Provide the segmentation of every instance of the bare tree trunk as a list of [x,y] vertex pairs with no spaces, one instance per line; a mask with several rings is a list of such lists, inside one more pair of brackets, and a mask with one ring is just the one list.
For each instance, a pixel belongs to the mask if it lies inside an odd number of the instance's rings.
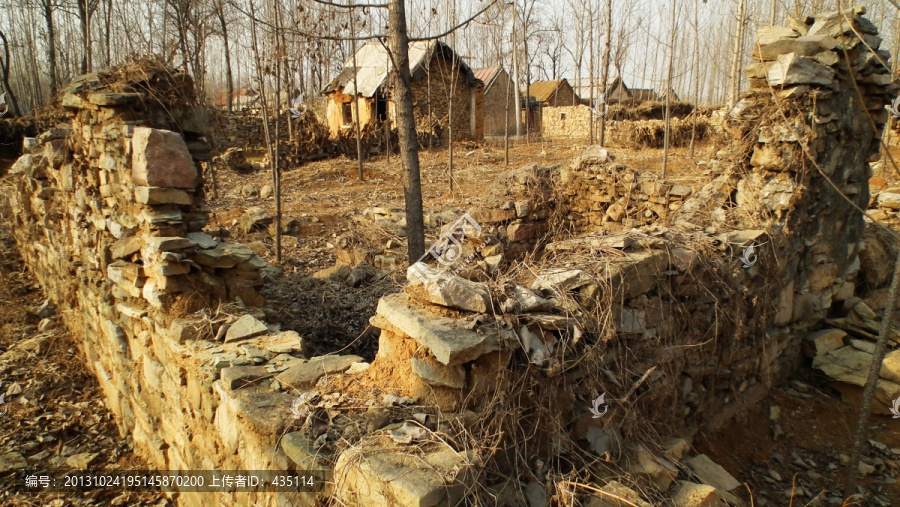
[[[359,112],[359,100],[360,96],[357,83],[358,68],[356,52],[357,52],[356,43],[354,39],[351,44],[352,60],[354,69],[353,73],[354,93],[353,99],[355,119],[355,128],[357,152],[358,164],[358,176],[360,181],[364,180],[363,154],[361,140],[361,120]],[[354,22],[355,14],[351,8],[350,15],[350,30],[352,38],[357,36],[354,28]],[[354,2],[351,0],[350,5]]]
[[273,172],[274,180],[274,190],[276,205],[275,225],[276,229],[276,262],[281,263],[282,257],[282,244],[281,240],[282,230],[281,192],[280,153],[280,142],[281,88],[281,62],[284,54],[280,34],[281,24],[279,2],[273,2],[275,23],[275,39],[276,45],[275,54],[276,58],[275,65],[275,79],[276,89],[274,109],[275,129]]
[[[602,68],[601,86],[602,88],[601,99],[606,100],[607,84],[609,73],[609,66],[611,47],[612,18],[611,13],[611,0],[606,0],[606,29],[605,48],[601,64]],[[600,116],[599,137],[599,143],[602,147],[605,142],[605,123],[606,121],[605,114]]]
[[672,92],[672,77],[675,47],[675,41],[676,25],[675,27],[676,0],[671,0],[670,28],[669,51],[669,58],[666,83],[665,112],[664,154],[662,173],[662,179],[666,178],[670,141],[670,122],[671,116],[670,107]]
[[745,4],[746,0],[739,0],[739,6],[737,24],[737,30],[731,69],[728,99],[728,109],[733,108],[737,100],[739,94],[740,84],[740,72],[744,31]]
[[774,27],[776,23],[777,5],[777,0],[772,0],[771,3],[771,21],[770,25]]
[[42,9],[47,31],[48,56],[49,64],[50,94],[52,96],[56,94],[58,85],[57,66],[57,58],[56,43],[55,26],[53,18],[53,11],[54,7],[51,0],[41,0]]
[[400,154],[405,169],[403,178],[408,232],[408,256],[410,265],[415,262],[425,254],[424,226],[420,171],[415,122],[413,114],[413,102],[409,64],[409,41],[407,30],[404,0],[389,0],[390,47],[395,57],[395,66],[394,71]]
[[0,62],[0,78],[2,81],[5,92],[9,97],[12,108],[15,115],[20,116],[21,112],[15,95],[9,83],[10,63],[10,53],[9,44],[6,35],[0,30],[0,40],[2,40],[5,55],[4,59]]
[[510,99],[510,81],[511,80],[507,79],[506,84],[506,103],[505,118],[504,141],[505,165],[508,166],[509,164],[509,121]]
[[[594,44],[593,40],[594,28],[594,19],[593,10],[590,11],[589,46],[589,74],[590,96],[590,107],[593,108],[595,106],[594,101],[595,78],[594,57]],[[589,125],[589,145],[594,145],[594,122],[593,113],[591,113]]]
[[513,59],[513,71],[514,75],[513,80],[514,85],[516,133],[517,138],[520,138],[522,134],[522,114],[520,101],[522,96],[520,88],[520,79],[519,72],[516,34],[516,1],[511,4],[513,10],[511,38]]
[[221,0],[216,3],[216,14],[219,21],[223,39],[225,61],[226,65],[226,71],[227,91],[228,95],[227,102],[227,110],[233,113],[233,105],[234,83],[232,72],[231,54],[230,50],[228,33],[224,10],[224,1]]
[[693,160],[695,153],[695,143],[700,101],[700,70],[699,72],[700,58],[699,21],[699,4],[700,0],[695,0],[694,21],[694,54],[693,87],[695,95],[694,98],[694,106],[692,122],[692,131],[689,149],[690,155],[690,159]]

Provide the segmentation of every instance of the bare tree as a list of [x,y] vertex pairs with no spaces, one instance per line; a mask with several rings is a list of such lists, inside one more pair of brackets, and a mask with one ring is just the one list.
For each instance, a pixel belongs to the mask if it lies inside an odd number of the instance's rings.
[[[606,28],[605,47],[601,67],[602,76],[601,77],[601,97],[606,101],[607,83],[609,76],[609,69],[611,49],[612,19],[612,9],[611,0],[606,0]],[[606,121],[605,114],[600,116],[599,137],[599,143],[602,147],[605,142],[605,129]]]
[[424,222],[418,150],[418,143],[416,135],[408,51],[409,47],[404,0],[389,0],[390,36],[390,46],[395,62],[393,69],[393,81],[396,98],[397,119],[400,154],[404,169],[403,181],[408,232],[408,257],[411,265],[425,254],[424,229]]

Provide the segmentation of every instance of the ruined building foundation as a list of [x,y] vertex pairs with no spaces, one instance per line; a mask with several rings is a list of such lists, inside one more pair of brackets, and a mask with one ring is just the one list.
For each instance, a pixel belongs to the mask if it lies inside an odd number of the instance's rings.
[[[208,157],[202,122],[191,104],[191,80],[184,74],[124,77],[131,92],[112,91],[94,75],[71,84],[62,101],[72,120],[26,142],[26,152],[11,170],[15,183],[16,235],[22,255],[81,342],[82,353],[96,375],[120,427],[154,468],[167,469],[325,470],[331,482],[324,492],[358,505],[450,505],[470,492],[484,466],[505,467],[497,456],[445,442],[420,446],[413,456],[401,442],[421,438],[411,421],[435,430],[484,418],[503,393],[525,384],[555,397],[553,407],[526,407],[518,423],[537,428],[559,428],[599,449],[598,437],[629,440],[636,425],[649,421],[658,434],[688,438],[716,427],[756,401],[800,364],[802,338],[856,294],[870,170],[887,112],[883,107],[897,91],[869,48],[887,62],[870,22],[855,15],[852,27],[869,38],[867,48],[833,17],[823,15],[802,34],[782,29],[760,41],[759,62],[746,69],[753,85],[725,120],[732,139],[707,165],[711,177],[701,189],[675,186],[616,162],[607,151],[593,146],[567,167],[527,167],[505,174],[497,208],[471,210],[490,246],[471,268],[498,274],[512,261],[540,252],[533,276],[515,275],[504,286],[483,278],[434,273],[442,284],[411,282],[403,292],[383,297],[371,322],[381,330],[378,355],[370,366],[354,355],[307,358],[302,337],[268,324],[260,286],[277,272],[245,247],[221,242],[202,232],[207,218],[198,163]],[[180,494],[182,505],[306,505],[316,498],[306,493]],[[674,482],[673,455],[646,445],[630,469],[664,491]],[[592,419],[588,402],[601,392],[609,393],[610,417]],[[183,98],[161,105],[141,91],[152,84],[158,94]],[[538,455],[554,452],[553,436],[533,448]],[[753,243],[757,261],[745,267],[741,255]],[[375,413],[394,415],[387,426],[373,423]]]

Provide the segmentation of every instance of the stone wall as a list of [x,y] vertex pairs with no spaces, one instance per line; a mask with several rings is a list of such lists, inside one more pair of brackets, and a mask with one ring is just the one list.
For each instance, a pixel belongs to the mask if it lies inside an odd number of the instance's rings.
[[[162,470],[286,469],[294,467],[284,454],[274,452],[278,434],[289,424],[291,396],[264,382],[257,392],[232,392],[242,367],[266,374],[302,362],[303,340],[295,333],[279,333],[276,326],[267,326],[265,302],[257,290],[273,268],[244,246],[221,242],[202,232],[209,210],[203,203],[203,181],[196,162],[206,156],[204,126],[191,103],[191,78],[164,68],[148,68],[130,75],[127,68],[79,78],[64,92],[63,103],[70,121],[25,142],[26,152],[15,164],[9,176],[17,187],[11,203],[17,209],[15,234],[21,254],[73,331],[80,335],[82,356],[98,380],[123,436],[131,439],[151,467]],[[257,499],[254,493],[216,494],[181,495],[182,505],[248,505]],[[282,493],[265,497],[279,505],[302,505],[311,495]],[[164,105],[141,93],[152,84],[157,97],[169,97]]]

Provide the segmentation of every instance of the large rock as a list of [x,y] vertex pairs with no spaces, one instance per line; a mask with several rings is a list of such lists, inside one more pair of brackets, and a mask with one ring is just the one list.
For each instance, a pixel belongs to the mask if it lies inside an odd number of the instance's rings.
[[834,69],[820,64],[809,58],[793,53],[779,55],[775,63],[767,72],[768,83],[772,86],[787,86],[804,84],[830,85],[834,79]]
[[491,296],[486,284],[470,281],[440,269],[418,261],[407,269],[408,287],[415,296],[421,296],[428,302],[447,307],[478,313],[486,313],[491,306]]
[[231,268],[242,262],[250,260],[254,254],[250,249],[242,245],[223,243],[218,243],[214,248],[210,248],[197,251],[193,256],[193,260],[199,264],[206,266],[217,268]]
[[346,356],[327,356],[315,357],[306,362],[291,367],[278,375],[276,379],[283,384],[299,389],[309,387],[315,384],[323,375],[340,373],[347,370],[354,363],[363,362],[362,358],[358,356],[350,355]]
[[238,221],[237,228],[244,233],[248,234],[254,231],[263,230],[275,221],[275,217],[265,210],[258,207],[252,207],[247,209]]
[[809,356],[823,355],[844,346],[843,339],[847,334],[844,330],[830,328],[807,334],[805,338]]
[[429,349],[441,364],[455,366],[476,359],[485,354],[499,349],[500,330],[486,327],[478,332],[467,328],[465,321],[441,316],[412,302],[406,293],[398,293],[382,297],[377,306],[376,314],[372,319],[372,324],[378,328],[390,327],[412,338],[417,342]]
[[676,507],[723,507],[727,505],[714,487],[707,485],[698,484],[686,481],[679,481],[680,486],[676,494],[673,499]]
[[816,55],[824,51],[828,51],[835,48],[838,43],[832,37],[821,36],[810,36],[793,39],[783,39],[755,48],[753,54],[754,58],[764,61],[768,61],[777,60],[780,55],[793,53],[797,55],[806,57]]
[[696,476],[700,478],[704,483],[718,490],[720,494],[733,503],[740,504],[739,500],[735,497],[730,492],[740,487],[741,483],[722,467],[713,461],[707,455],[701,454],[699,455],[685,459],[684,463],[688,465]]
[[225,342],[227,343],[251,338],[265,334],[269,331],[266,325],[250,315],[244,315],[233,324],[229,328],[225,336]]
[[139,186],[135,188],[135,198],[138,203],[153,205],[167,204],[190,205],[193,201],[192,196],[184,190],[169,188],[149,187]]
[[792,27],[774,26],[764,26],[757,29],[756,40],[756,44],[763,46],[785,39],[795,39],[800,35]]
[[880,208],[890,209],[891,210],[896,211],[900,210],[900,194],[891,192],[882,192],[877,195],[876,200],[876,205]]
[[434,386],[451,387],[449,388],[460,389],[465,386],[465,372],[462,366],[446,366],[430,359],[421,359],[414,357],[411,360],[412,372],[428,384]]
[[343,497],[349,504],[373,507],[406,506],[418,507],[447,506],[458,505],[466,494],[468,481],[472,479],[468,472],[472,467],[471,460],[464,454],[455,452],[444,445],[430,451],[421,449],[414,455],[406,449],[384,448],[383,444],[369,444],[368,448],[352,447],[339,456],[335,465],[336,490],[342,493]]
[[180,134],[171,131],[155,129],[144,127],[135,127],[132,139],[132,177],[134,184],[143,186],[194,189],[197,177],[197,169],[184,141]]

